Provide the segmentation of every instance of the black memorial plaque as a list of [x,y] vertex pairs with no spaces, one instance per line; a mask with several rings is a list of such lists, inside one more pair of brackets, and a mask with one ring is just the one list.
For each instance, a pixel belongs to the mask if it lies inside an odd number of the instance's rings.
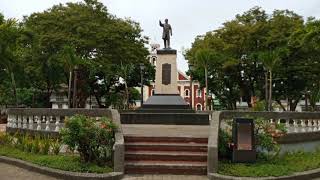
[[232,136],[234,145],[232,151],[232,161],[235,162],[247,163],[248,162],[255,162],[256,160],[256,150],[255,145],[254,128],[254,124],[253,119],[245,118],[235,118],[233,121],[233,125]]
[[163,64],[162,67],[162,84],[167,85],[171,83],[171,64],[165,63],[167,64]]

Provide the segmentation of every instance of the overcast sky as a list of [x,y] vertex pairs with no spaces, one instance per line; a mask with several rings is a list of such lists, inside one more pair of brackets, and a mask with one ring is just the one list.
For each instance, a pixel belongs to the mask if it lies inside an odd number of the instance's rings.
[[[119,17],[129,17],[139,23],[144,31],[143,34],[151,38],[151,43],[160,43],[162,48],[163,42],[161,38],[161,29],[158,24],[159,19],[163,20],[167,17],[173,29],[173,33],[171,46],[179,51],[178,58],[178,68],[183,71],[187,70],[187,64],[180,52],[184,49],[190,48],[193,41],[196,36],[217,28],[221,26],[223,22],[233,19],[236,14],[240,14],[255,6],[259,6],[266,10],[269,14],[275,9],[287,9],[292,10],[305,17],[312,16],[320,18],[320,0],[231,0],[146,0],[99,0],[106,5],[109,11]],[[7,18],[13,18],[22,19],[23,15],[29,15],[34,12],[42,11],[50,7],[55,4],[69,2],[75,2],[79,0],[0,0],[0,11]]]

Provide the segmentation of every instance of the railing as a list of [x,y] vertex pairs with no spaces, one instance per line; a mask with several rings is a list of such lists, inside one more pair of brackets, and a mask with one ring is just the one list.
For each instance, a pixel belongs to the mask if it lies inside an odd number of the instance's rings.
[[208,174],[212,173],[216,173],[218,169],[218,144],[219,128],[225,128],[227,125],[226,121],[230,120],[237,117],[262,118],[271,123],[280,123],[284,124],[289,133],[278,140],[282,143],[292,143],[299,142],[320,140],[320,112],[252,112],[240,111],[242,112],[234,111],[218,111],[216,112],[210,112],[211,116],[209,132],[208,147]]
[[68,117],[78,114],[81,114],[96,118],[98,120],[104,116],[112,118],[111,111],[104,109],[95,109],[91,110],[85,109],[48,109],[40,108],[24,109],[15,108],[11,109],[8,109],[7,114],[8,112],[7,127],[9,128],[34,130],[39,131],[58,132],[64,125],[64,120]]
[[121,127],[120,116],[117,110],[105,109],[53,109],[35,108],[23,109],[17,108],[7,109],[8,119],[7,126],[6,128],[8,132],[14,132],[19,130],[26,131],[31,131],[37,133],[52,133],[58,135],[59,131],[64,125],[64,120],[69,117],[79,114],[84,115],[95,118],[98,120],[102,117],[107,117],[111,119],[118,126],[117,132],[115,132],[114,156],[114,172],[124,172],[124,139]]

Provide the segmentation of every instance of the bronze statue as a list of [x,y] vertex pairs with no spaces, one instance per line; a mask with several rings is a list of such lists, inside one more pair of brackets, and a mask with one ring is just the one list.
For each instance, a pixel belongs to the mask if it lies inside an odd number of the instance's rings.
[[170,24],[168,24],[168,19],[165,19],[165,23],[164,24],[160,21],[162,20],[159,20],[159,24],[162,28],[163,26],[163,31],[162,38],[164,41],[164,48],[167,49],[165,48],[170,48],[170,34],[172,37],[172,29]]

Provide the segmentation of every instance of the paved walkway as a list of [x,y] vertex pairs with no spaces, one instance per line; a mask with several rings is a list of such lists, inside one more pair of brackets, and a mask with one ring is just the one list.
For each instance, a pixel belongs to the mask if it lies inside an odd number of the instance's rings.
[[0,163],[0,179],[3,180],[58,180],[55,178],[51,177],[37,173],[29,171],[25,169],[19,168],[18,167],[2,163]]
[[127,175],[122,179],[125,180],[207,180],[209,179],[205,176],[200,176],[182,175]]
[[154,125],[146,124],[148,125],[140,124],[122,124],[122,128],[124,136],[128,135],[132,135],[139,136],[139,135],[153,137],[153,136],[160,137],[204,137],[204,138],[208,137],[209,133],[209,126],[191,125]]

